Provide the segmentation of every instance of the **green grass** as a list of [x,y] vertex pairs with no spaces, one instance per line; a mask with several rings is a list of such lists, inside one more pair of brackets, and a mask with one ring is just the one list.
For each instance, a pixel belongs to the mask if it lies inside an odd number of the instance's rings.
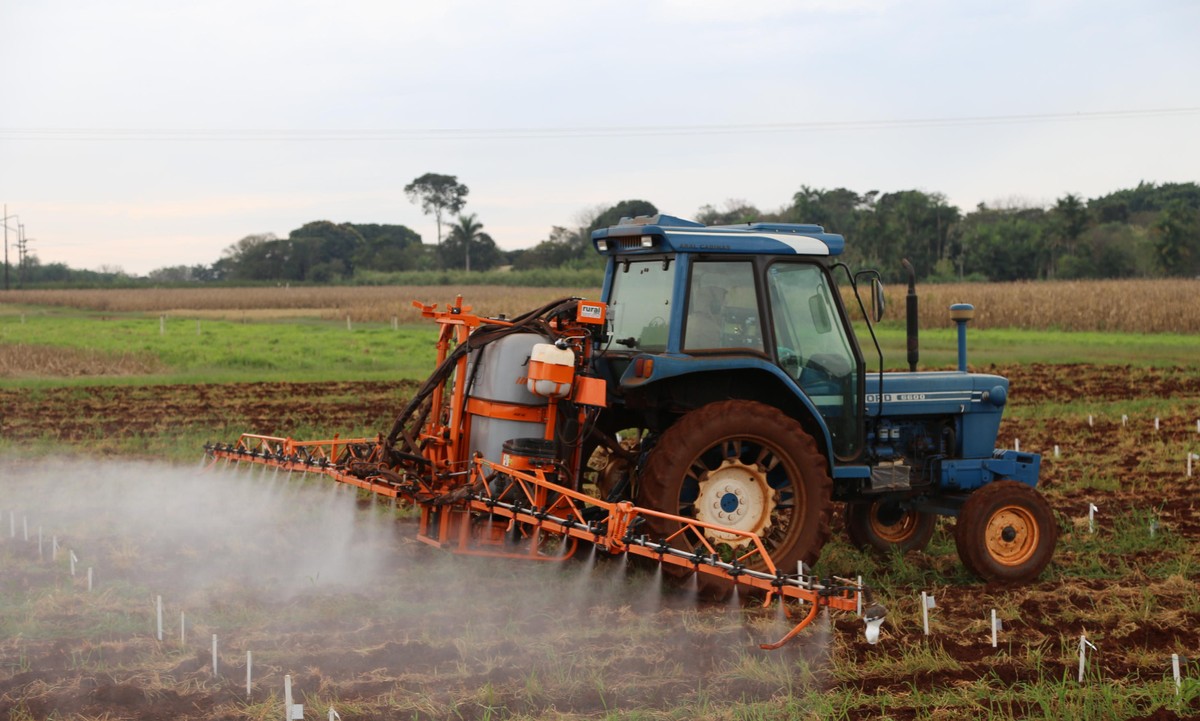
[[[1077,363],[1134,365],[1160,367],[1200,365],[1200,336],[1179,334],[1141,334],[1110,332],[1076,332],[1006,329],[968,330],[968,364],[978,367],[989,364],[1036,363],[1064,364]],[[957,331],[953,328],[922,328],[919,333],[920,353],[919,370],[957,366]],[[892,322],[876,328],[886,369],[907,369],[907,340],[904,325]],[[855,327],[869,368],[878,367],[878,356],[865,327]]]
[[143,384],[172,383],[403,379],[425,377],[434,364],[437,329],[433,324],[392,328],[387,324],[356,324],[348,331],[345,323],[303,319],[280,322],[233,322],[212,320],[168,319],[161,333],[159,319],[135,314],[98,314],[52,310],[26,317],[24,322],[14,315],[0,315],[0,343],[91,349],[115,356],[132,353],[149,354],[159,359],[168,370],[152,376],[90,376],[70,378],[4,380],[3,385],[26,387],[131,383]]
[[[148,355],[158,359],[166,369],[159,374],[135,376],[83,376],[71,378],[9,378],[0,382],[9,387],[38,387],[72,385],[354,380],[423,379],[434,365],[436,332],[435,324],[404,326],[395,331],[387,324],[356,324],[348,331],[345,322],[301,318],[285,320],[240,322],[169,317],[161,330],[158,315],[97,313],[55,308],[29,308],[23,316],[10,307],[0,313],[0,342],[93,350],[116,357],[125,354]],[[1195,366],[1200,360],[1200,336],[1038,331],[994,329],[970,333],[969,360],[973,366],[1037,362],[1060,363],[1082,362],[1155,366]],[[921,369],[953,367],[958,360],[955,330],[940,328],[921,330]],[[887,369],[907,368],[904,327],[893,323],[877,329]],[[860,332],[868,368],[878,367],[877,355],[866,332]]]

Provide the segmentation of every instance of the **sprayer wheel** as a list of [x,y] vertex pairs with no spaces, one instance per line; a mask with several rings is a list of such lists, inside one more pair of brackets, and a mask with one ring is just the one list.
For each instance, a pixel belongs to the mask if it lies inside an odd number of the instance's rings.
[[935,530],[937,515],[901,508],[896,501],[877,500],[870,502],[846,504],[846,530],[851,543],[861,549],[871,548],[886,553],[894,549],[902,553],[912,550],[923,550],[929,543]]
[[1058,537],[1059,529],[1050,506],[1036,489],[1024,483],[1010,480],[993,481],[973,492],[963,504],[955,528],[955,541],[960,558],[968,569],[985,580],[1015,583],[1029,582],[1038,576],[1052,558]]
[[[690,412],[664,431],[648,458],[641,476],[640,502],[652,509],[759,533],[769,557],[779,571],[794,573],[798,561],[814,565],[830,533],[832,483],[825,459],[814,440],[797,421],[773,407],[744,399],[711,403]],[[646,526],[652,537],[666,538],[680,529],[680,523],[648,516]],[[689,551],[697,551],[698,539],[685,539],[682,533],[673,544]],[[719,532],[711,532],[709,543],[734,545]],[[767,566],[760,557],[748,559],[746,566],[763,571]],[[703,510],[698,507],[701,498],[711,501]]]

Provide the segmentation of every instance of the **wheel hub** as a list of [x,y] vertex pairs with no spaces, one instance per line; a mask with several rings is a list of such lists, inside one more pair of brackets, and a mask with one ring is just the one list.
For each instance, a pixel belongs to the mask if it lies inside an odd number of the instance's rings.
[[990,554],[999,563],[1008,566],[1015,566],[1025,562],[1032,556],[1039,542],[1039,533],[1036,520],[1028,509],[1020,506],[1013,505],[1000,508],[987,522],[985,530],[985,540]]
[[[739,531],[761,535],[771,524],[771,516],[776,506],[774,490],[767,484],[765,473],[757,466],[752,466],[733,459],[725,459],[719,467],[708,472],[699,484],[699,494],[695,504],[697,520],[734,529]],[[705,534],[710,540],[736,547],[748,544],[751,540],[747,537],[713,529],[707,529]]]

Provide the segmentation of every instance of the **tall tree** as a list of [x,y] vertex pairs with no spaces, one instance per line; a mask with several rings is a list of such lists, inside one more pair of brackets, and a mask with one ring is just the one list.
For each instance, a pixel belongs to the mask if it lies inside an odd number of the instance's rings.
[[422,210],[426,215],[434,214],[437,225],[437,245],[441,244],[441,230],[443,213],[458,214],[464,207],[469,190],[467,186],[458,182],[456,176],[431,173],[426,173],[405,186],[404,191],[412,203],[420,203]]
[[1200,254],[1200,213],[1180,200],[1173,200],[1167,204],[1152,227],[1151,232],[1158,260],[1164,273],[1169,276],[1189,276],[1195,273],[1197,264],[1196,260]]
[[1049,214],[1051,229],[1049,243],[1050,247],[1049,278],[1057,277],[1060,257],[1069,257],[1075,254],[1078,241],[1088,227],[1089,217],[1087,206],[1075,194],[1068,194],[1056,201],[1056,204]]
[[444,265],[448,267],[461,261],[466,271],[471,272],[472,256],[474,252],[477,270],[486,270],[492,267],[499,261],[500,253],[493,239],[484,230],[474,213],[458,217],[450,229],[445,243],[441,248]]

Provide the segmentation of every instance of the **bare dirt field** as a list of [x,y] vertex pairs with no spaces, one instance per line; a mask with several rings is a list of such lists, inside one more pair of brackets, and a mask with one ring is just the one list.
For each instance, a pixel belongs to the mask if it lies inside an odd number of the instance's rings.
[[[833,614],[779,652],[756,648],[789,628],[776,609],[759,610],[747,599],[706,606],[650,570],[586,553],[562,564],[527,564],[447,555],[412,541],[414,522],[346,491],[263,472],[195,476],[192,469],[124,459],[11,460],[0,483],[0,718],[175,719],[281,718],[284,675],[289,675],[308,719],[325,718],[331,705],[342,719],[648,718],[665,719],[872,718],[1200,718],[1200,461],[1192,477],[1185,474],[1186,454],[1200,452],[1200,378],[1193,370],[1037,365],[991,369],[1010,378],[1015,392],[998,444],[1043,453],[1043,488],[1058,516],[1063,535],[1054,562],[1036,583],[1014,588],[980,583],[962,570],[945,520],[927,552],[880,559],[832,542],[818,571],[863,574],[892,610],[879,645],[867,645],[854,614]],[[0,390],[0,433],[8,442],[83,443],[216,426],[280,434],[307,428],[385,428],[412,385],[395,383],[320,383]],[[919,592],[935,596],[929,637],[922,632]],[[1081,634],[1091,642],[1082,685],[1076,679]],[[155,598],[165,597],[165,640],[156,637]],[[990,644],[990,610],[1004,620],[996,649]],[[1170,655],[1179,654],[1184,682],[1176,695]],[[253,652],[251,692],[246,691],[246,651]],[[94,567],[96,586],[88,592],[83,568]],[[219,640],[217,671],[212,668],[214,633]],[[80,560],[72,577],[68,551]],[[61,548],[51,561],[53,533]]]

